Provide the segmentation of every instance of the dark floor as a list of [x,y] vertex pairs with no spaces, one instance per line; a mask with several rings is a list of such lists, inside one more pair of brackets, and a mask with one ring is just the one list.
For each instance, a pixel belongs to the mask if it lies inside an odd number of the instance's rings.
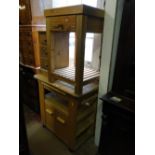
[[31,155],[96,155],[97,149],[97,148],[94,143],[94,138],[92,137],[85,142],[78,150],[74,152],[70,152],[63,142],[60,141],[52,132],[47,129],[42,127],[42,125],[40,121],[40,117],[26,106],[24,106],[25,121],[26,123],[27,132],[29,147]]

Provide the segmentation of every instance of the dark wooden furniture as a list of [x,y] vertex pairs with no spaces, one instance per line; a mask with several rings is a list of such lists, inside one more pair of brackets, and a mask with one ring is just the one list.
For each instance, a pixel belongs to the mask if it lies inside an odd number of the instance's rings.
[[135,0],[125,0],[123,11],[121,24],[120,31],[119,40],[118,44],[117,55],[116,64],[112,90],[124,96],[134,99],[135,97]]
[[[99,76],[99,71],[91,68],[87,68],[84,66],[85,54],[85,43],[86,33],[90,32],[93,33],[97,33],[102,34],[104,14],[104,10],[99,9],[84,5],[76,5],[78,6],[65,7],[45,10],[46,21],[47,33],[47,38],[48,60],[48,72],[49,82],[53,82],[57,80],[61,80],[73,85],[75,94],[80,95],[82,94],[83,86],[96,80]],[[75,60],[73,65],[69,66],[69,32],[75,32]]]
[[122,18],[118,46],[116,63],[114,76],[112,90],[101,98],[103,102],[103,114],[102,118],[103,118],[102,122],[101,135],[99,147],[99,155],[135,155],[135,64],[135,47],[134,43],[135,29],[135,0],[125,0],[124,2]]
[[40,66],[40,57],[39,44],[38,31],[46,31],[45,20],[45,18],[43,17],[32,17],[31,10],[30,0],[20,0],[19,3],[20,7],[19,5],[19,48],[20,64],[24,65],[31,68],[36,68],[37,70]]
[[52,83],[48,81],[48,76],[41,74],[36,74],[34,78],[38,79],[39,86],[40,104],[41,114],[41,118],[42,124],[52,131],[58,137],[72,150],[74,150],[77,148],[86,140],[92,135],[94,134],[96,109],[97,99],[98,85],[93,83],[93,84],[86,85],[83,89],[83,93],[81,96],[77,96],[74,92],[74,88],[69,84],[65,82],[59,81],[52,82]]
[[21,102],[22,102],[21,97],[20,99],[19,114],[19,155],[28,155],[30,154],[29,151],[27,136],[25,122],[23,108],[23,106]]
[[30,24],[32,19],[31,10],[30,0],[19,0],[19,24],[22,25],[29,25]]
[[22,95],[22,104],[26,104],[28,106],[34,111],[38,113],[40,112],[39,99],[38,84],[36,79],[34,79],[35,69],[33,69],[20,65],[19,69],[19,74],[21,81],[19,84],[20,84],[20,95]]
[[[99,155],[114,155],[112,154],[121,155],[134,155],[135,153],[135,115],[134,110],[135,112],[134,105],[134,101],[128,98],[126,98],[115,93],[111,92],[101,98],[103,102],[103,106],[102,113],[103,111],[102,120],[103,118],[102,127],[100,140],[99,151]],[[112,100],[114,96],[120,98],[121,100],[120,102]]]
[[24,80],[20,71],[19,78],[19,155],[29,155],[29,151],[28,142],[26,128],[24,114],[23,107],[24,99],[23,86],[22,88],[24,81]]

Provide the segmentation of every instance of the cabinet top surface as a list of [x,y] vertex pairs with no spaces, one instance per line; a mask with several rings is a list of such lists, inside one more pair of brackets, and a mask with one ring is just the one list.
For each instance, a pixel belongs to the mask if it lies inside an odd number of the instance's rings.
[[47,9],[44,11],[44,15],[47,17],[57,16],[70,15],[85,15],[92,16],[100,18],[104,18],[104,10],[102,9],[97,8],[85,5],[74,5],[76,6],[61,7],[57,8]]
[[[135,101],[131,99],[120,95],[113,92],[110,92],[100,98],[103,102],[106,101],[108,103],[116,106],[131,112],[134,113],[135,111]],[[115,100],[114,101],[113,97],[116,97],[122,100],[119,101]]]
[[[48,81],[48,77],[42,74],[36,74],[34,77],[38,80],[39,80],[44,83],[48,85],[52,88],[54,88],[58,89],[58,90],[68,94],[75,97],[81,97],[74,93],[74,89],[72,85],[64,83],[65,82],[59,81],[59,80],[52,83]],[[98,88],[98,85],[94,83],[90,83],[90,84],[84,86],[83,88],[83,92],[82,96],[87,94],[91,92],[97,92]]]

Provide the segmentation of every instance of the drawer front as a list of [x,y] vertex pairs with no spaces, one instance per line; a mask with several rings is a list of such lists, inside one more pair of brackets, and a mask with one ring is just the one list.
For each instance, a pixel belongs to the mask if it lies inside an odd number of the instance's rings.
[[81,103],[81,105],[88,106],[88,107],[95,103],[96,101],[97,103],[97,94],[93,96],[88,98],[88,99],[83,100]]
[[78,110],[77,117],[76,119],[78,123],[82,121],[83,119],[84,121],[86,117],[87,118],[90,114],[95,113],[96,113],[96,104],[95,102],[92,106],[88,107],[80,107],[82,108]]
[[76,149],[90,137],[93,135],[94,135],[94,126],[92,126],[88,129],[82,134],[76,138],[76,148],[74,149]]
[[75,31],[76,25],[76,16],[73,15],[71,16],[54,17],[48,17],[47,20],[47,27],[52,31]]
[[94,112],[92,113],[86,117],[86,118],[81,121],[77,123],[76,136],[78,136],[87,130],[90,126],[94,126],[96,113]]
[[45,123],[47,127],[48,128],[53,131],[55,131],[54,127],[55,117],[55,110],[48,102],[47,103],[45,99]]
[[68,144],[69,142],[69,134],[67,134],[71,132],[69,131],[73,129],[69,129],[68,126],[68,120],[67,116],[63,113],[57,110],[56,112],[55,121],[55,131],[56,135],[66,143]]
[[93,106],[95,111],[96,110],[95,106],[97,103],[97,95],[95,95],[91,97],[85,100],[84,100],[79,104],[78,109],[79,113],[81,113],[81,114],[86,112],[88,110],[92,108]]

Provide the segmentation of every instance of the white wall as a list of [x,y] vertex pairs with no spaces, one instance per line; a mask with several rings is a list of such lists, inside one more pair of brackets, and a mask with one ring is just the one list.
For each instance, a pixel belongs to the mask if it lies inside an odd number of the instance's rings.
[[31,6],[31,10],[33,18],[35,16],[44,16],[44,9],[52,8],[52,0],[30,0]]
[[[99,92],[99,96],[97,97],[100,97],[105,94],[111,89],[113,76],[115,64],[115,62],[117,47],[120,26],[123,2],[125,0],[106,0],[105,11],[105,17],[103,35],[103,41],[102,46],[101,63],[100,73]],[[95,143],[98,147],[99,144],[101,127],[102,117],[101,119],[102,111],[102,102],[98,99],[97,111],[96,122],[95,139]],[[117,21],[116,19],[117,17]]]

